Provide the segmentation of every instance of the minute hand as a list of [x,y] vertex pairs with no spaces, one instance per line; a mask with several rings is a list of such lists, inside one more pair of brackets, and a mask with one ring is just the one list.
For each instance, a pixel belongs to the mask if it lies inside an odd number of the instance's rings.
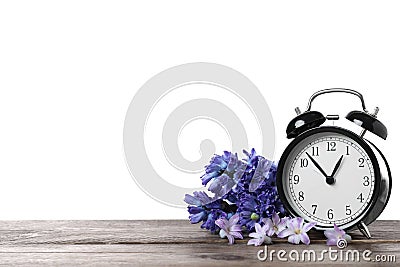
[[312,158],[308,152],[306,152],[307,155],[313,163],[319,170],[324,176],[326,178],[328,178],[328,176],[319,164]]

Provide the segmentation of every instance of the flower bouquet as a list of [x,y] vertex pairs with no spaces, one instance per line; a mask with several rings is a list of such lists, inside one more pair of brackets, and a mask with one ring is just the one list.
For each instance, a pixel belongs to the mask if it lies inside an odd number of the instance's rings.
[[[309,245],[310,241],[307,232],[315,226],[314,222],[305,223],[303,218],[294,218],[288,217],[278,194],[276,186],[276,179],[277,163],[258,155],[253,148],[250,152],[242,151],[247,158],[240,160],[237,154],[225,151],[222,155],[214,155],[209,164],[205,168],[205,173],[201,176],[202,184],[207,187],[208,193],[199,190],[190,195],[186,194],[184,199],[188,206],[189,217],[191,224],[201,223],[201,228],[209,230],[212,234],[219,234],[221,238],[227,238],[230,245],[237,239],[243,239],[243,233],[251,237],[247,244],[256,246],[272,243],[271,237],[275,235],[280,238],[288,238],[288,242],[295,244],[303,243]],[[328,238],[327,245],[336,245],[337,241],[343,239],[350,241],[351,237],[335,225],[333,230],[326,230],[324,235]]]

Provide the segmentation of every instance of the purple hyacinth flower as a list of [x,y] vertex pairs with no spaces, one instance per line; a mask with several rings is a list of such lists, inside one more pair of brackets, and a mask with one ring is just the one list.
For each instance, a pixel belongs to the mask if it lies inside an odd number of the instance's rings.
[[215,194],[214,197],[216,199],[222,198],[231,191],[231,189],[235,187],[238,182],[243,175],[246,167],[246,164],[240,160],[238,158],[237,154],[231,154],[230,158],[225,170],[220,175],[215,177],[210,181],[210,185],[208,190]]
[[238,201],[238,212],[240,215],[240,224],[245,227],[250,231],[254,228],[255,224],[256,223],[260,223],[263,218],[262,217],[261,205],[265,203],[260,203],[256,197],[252,195],[243,193]]
[[223,210],[224,206],[228,212],[230,205],[221,200],[217,200],[213,201],[205,192],[201,191],[196,191],[191,195],[185,194],[185,202],[189,204],[188,209],[190,222],[193,224],[203,222],[201,227],[209,230],[213,233],[218,232],[219,228],[214,221],[222,217],[227,217],[228,213]]
[[267,234],[267,233],[269,230],[269,225],[265,224],[265,225],[261,227],[261,225],[257,223],[255,225],[255,232],[249,234],[249,237],[251,237],[254,239],[249,240],[247,244],[247,245],[251,245],[258,246],[262,245],[263,243],[268,244],[272,244],[272,240]]
[[237,211],[240,215],[240,224],[245,227],[251,232],[254,228],[255,223],[262,224],[263,220],[270,217],[275,213],[284,213],[283,206],[279,198],[275,187],[263,187],[261,192],[261,190],[256,193],[249,193],[245,191],[240,193],[240,197],[236,202],[238,209]]
[[307,245],[311,244],[310,243],[310,240],[307,234],[308,231],[316,225],[316,223],[312,222],[304,224],[304,219],[300,217],[297,217],[292,219],[288,221],[287,226],[288,228],[280,232],[278,235],[279,238],[283,238],[288,237],[288,242],[295,244],[299,244],[301,242],[300,241]]
[[217,209],[213,209],[208,212],[207,218],[203,223],[201,226],[201,228],[205,229],[210,230],[211,233],[217,233],[219,229],[219,228],[215,223],[217,219],[229,217],[229,214],[228,214],[221,210]]
[[334,225],[334,229],[324,231],[324,235],[328,238],[326,244],[329,246],[337,245],[337,242],[342,239],[346,240],[348,242],[352,241],[351,240],[351,236],[347,234],[346,233],[345,231],[341,229],[335,224]]
[[220,208],[221,204],[221,202],[209,196],[203,191],[195,191],[194,193],[193,191],[193,196],[188,194],[185,195],[184,200],[187,204],[197,206],[207,206],[207,208]]
[[254,148],[252,148],[250,152],[249,152],[245,150],[243,150],[243,152],[247,157],[247,159],[243,159],[247,161],[247,165],[249,165],[249,167],[253,167],[258,161],[259,156],[257,154]]
[[206,166],[205,174],[201,176],[202,183],[204,186],[207,185],[210,180],[219,176],[222,175],[228,166],[232,153],[230,152],[225,151],[223,155],[216,155],[211,159],[210,164]]
[[264,158],[263,157],[258,155],[257,154],[254,148],[252,148],[250,152],[248,152],[245,150],[243,150],[243,153],[248,157],[243,159],[247,164],[247,166],[245,172],[250,174],[253,175],[254,171],[256,168],[260,159]]
[[229,244],[233,244],[235,238],[243,239],[243,237],[241,233],[241,227],[238,223],[239,219],[239,215],[238,214],[234,214],[228,221],[226,218],[221,218],[215,221],[215,224],[221,228],[220,233],[219,233],[221,238],[223,238],[227,237],[229,241]]
[[188,209],[189,215],[190,213],[189,219],[192,224],[194,224],[198,223],[203,220],[207,218],[208,213],[207,212],[203,207],[189,206]]
[[287,225],[288,217],[280,218],[278,214],[277,213],[273,213],[272,218],[270,218],[264,219],[265,226],[266,225],[268,225],[268,230],[267,234],[268,236],[272,236],[274,234],[279,235],[279,233],[286,229]]
[[269,178],[269,172],[273,163],[273,162],[263,158],[260,158],[257,165],[256,170],[255,168],[254,173],[249,185],[249,191],[251,192],[255,192],[257,188],[259,188],[261,184],[264,180]]
[[184,201],[190,205],[200,206],[208,204],[212,202],[212,198],[208,196],[205,192],[201,191],[195,191],[194,193],[193,191],[193,196],[192,196],[188,194],[185,195]]

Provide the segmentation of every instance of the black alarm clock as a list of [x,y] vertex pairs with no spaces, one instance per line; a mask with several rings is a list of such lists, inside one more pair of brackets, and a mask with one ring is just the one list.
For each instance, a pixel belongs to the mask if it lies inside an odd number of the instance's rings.
[[[285,150],[280,159],[277,172],[277,188],[281,199],[286,209],[291,216],[302,217],[309,222],[316,222],[316,230],[324,230],[333,228],[334,224],[343,229],[352,230],[358,227],[365,237],[369,238],[372,236],[366,226],[375,220],[385,208],[390,196],[392,180],[389,166],[382,152],[371,142],[364,138],[367,131],[385,139],[387,138],[387,128],[376,118],[379,109],[375,108],[374,113],[369,113],[366,109],[363,95],[354,90],[341,88],[333,88],[319,91],[312,95],[305,112],[301,113],[299,108],[295,108],[297,115],[289,124],[286,131],[288,139],[295,138]],[[351,111],[345,118],[363,128],[361,133],[357,134],[345,128],[323,125],[328,120],[339,120],[339,115],[324,115],[317,111],[311,110],[312,103],[316,97],[327,93],[348,93],[357,96],[361,101],[363,111]]]

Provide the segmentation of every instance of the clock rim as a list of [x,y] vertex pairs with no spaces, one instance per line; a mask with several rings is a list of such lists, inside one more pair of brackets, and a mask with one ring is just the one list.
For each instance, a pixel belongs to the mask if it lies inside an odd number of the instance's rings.
[[[353,140],[365,150],[371,161],[375,174],[375,185],[372,197],[370,202],[362,213],[351,221],[347,223],[339,225],[342,229],[347,229],[351,228],[368,216],[377,202],[381,180],[381,175],[378,161],[372,149],[366,141],[354,132],[337,126],[322,126],[317,128],[311,129],[304,132],[295,138],[285,149],[279,161],[276,177],[276,184],[279,197],[284,206],[286,211],[291,215],[295,217],[303,217],[296,212],[291,206],[284,192],[282,175],[289,156],[294,147],[306,138],[315,134],[326,132],[330,132],[342,134],[347,137]],[[330,229],[334,226],[323,226],[318,224],[314,227],[318,230]],[[305,219],[308,223],[310,221]]]

